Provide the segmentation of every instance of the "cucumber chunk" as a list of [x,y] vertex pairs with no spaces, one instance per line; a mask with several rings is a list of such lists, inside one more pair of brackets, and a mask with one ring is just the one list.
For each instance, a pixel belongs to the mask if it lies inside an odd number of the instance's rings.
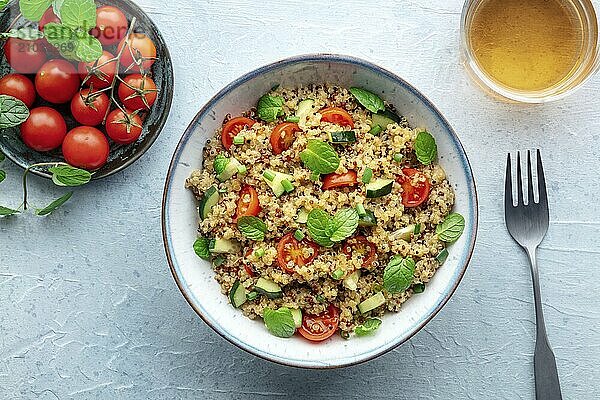
[[366,198],[374,198],[381,197],[387,195],[391,193],[394,181],[390,179],[383,179],[379,178],[373,181],[372,181],[366,185]]
[[380,112],[376,114],[372,114],[372,126],[378,125],[385,131],[389,124],[397,123],[400,121],[400,117],[394,113],[386,109],[386,110]]
[[363,227],[369,227],[376,226],[377,224],[377,220],[372,210],[365,210],[365,215],[359,215],[359,217],[358,226]]
[[352,143],[356,142],[356,135],[354,131],[339,131],[337,132],[330,132],[329,134],[329,138],[330,142],[337,144],[345,144]]
[[357,290],[357,286],[359,278],[360,278],[361,274],[360,270],[356,270],[349,275],[343,280],[343,284],[347,289],[355,291]]
[[393,232],[389,236],[391,240],[401,239],[408,242],[411,240],[412,235],[416,233],[416,225],[412,224],[407,226],[406,227]]
[[[279,197],[287,191],[291,191],[294,188],[292,183],[293,179],[294,179],[292,175],[287,174],[273,171],[268,169],[263,172],[263,179],[267,184],[273,191],[277,198]],[[283,183],[284,180],[288,182]]]
[[211,253],[226,254],[234,254],[240,252],[240,244],[236,241],[224,239],[215,239],[210,242],[209,249]]
[[309,211],[305,208],[303,207],[298,211],[296,221],[299,223],[303,224],[307,223]]
[[239,280],[236,280],[231,288],[229,293],[229,297],[231,305],[235,308],[239,308],[242,304],[246,302],[247,299],[246,290],[243,285],[241,285]]
[[382,292],[378,292],[378,293],[361,302],[358,306],[359,311],[364,314],[384,304],[386,300]]
[[300,328],[302,324],[302,313],[300,309],[290,309],[296,328]]
[[445,247],[436,257],[436,259],[440,265],[443,265],[449,255],[448,251]]
[[316,102],[312,99],[306,99],[304,100],[303,100],[298,103],[298,107],[296,112],[296,116],[299,118],[299,122],[306,122],[309,115],[316,113],[314,107],[315,103]]
[[239,161],[233,157],[231,157],[225,166],[225,167],[221,172],[217,174],[217,179],[222,182],[223,182],[231,178],[240,171],[243,167]]
[[272,299],[283,297],[283,293],[281,287],[277,284],[271,280],[266,278],[260,277],[257,281],[254,288],[257,292],[266,296]]
[[220,195],[216,186],[213,185],[207,189],[200,200],[199,205],[199,215],[201,220],[205,219],[211,213],[212,207],[216,205],[220,199]]

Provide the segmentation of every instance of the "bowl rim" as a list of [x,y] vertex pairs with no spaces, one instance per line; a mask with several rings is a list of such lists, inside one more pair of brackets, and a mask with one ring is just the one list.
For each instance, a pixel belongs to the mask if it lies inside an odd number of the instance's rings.
[[[262,66],[244,74],[227,85],[208,100],[204,106],[200,109],[186,128],[175,149],[169,166],[164,186],[161,208],[161,219],[163,244],[171,273],[176,284],[185,299],[200,318],[220,336],[237,347],[251,354],[268,361],[291,367],[315,369],[333,369],[360,364],[376,358],[396,348],[410,339],[435,317],[441,309],[445,306],[456,290],[463,278],[474,251],[478,227],[478,198],[475,181],[471,165],[464,148],[457,135],[446,119],[427,97],[406,81],[390,71],[365,60],[352,56],[330,53],[313,53],[288,57]],[[446,294],[414,330],[404,338],[390,345],[369,353],[366,357],[334,365],[315,364],[311,362],[300,362],[271,354],[265,353],[227,335],[209,321],[194,303],[185,289],[175,267],[174,256],[171,252],[170,238],[167,229],[167,201],[173,185],[173,172],[183,149],[192,135],[199,121],[213,106],[217,101],[230,92],[256,76],[280,67],[294,64],[299,62],[334,62],[352,64],[365,68],[370,69],[395,81],[414,95],[436,114],[439,121],[451,134],[451,139],[455,141],[462,153],[461,160],[464,165],[469,183],[469,193],[472,199],[473,224],[469,232],[470,238],[467,255],[456,280]]]
[[[174,80],[174,72],[172,59],[166,42],[161,32],[154,21],[138,4],[131,0],[111,0],[117,3],[123,3],[145,16],[155,28],[157,39],[163,44],[165,55],[164,59],[166,68],[169,72],[170,79],[165,82],[164,86],[167,92],[167,97],[163,113],[167,113],[165,117],[160,119],[154,134],[144,146],[139,147],[138,151],[126,159],[122,164],[115,168],[104,172],[100,174],[96,173],[92,173],[92,180],[99,180],[110,176],[124,170],[144,155],[152,146],[155,143],[167,122],[172,107]],[[52,180],[52,174],[43,169],[34,168],[28,170],[28,173]],[[30,166],[20,160],[11,153],[12,152],[4,153],[7,158],[16,165],[27,170]],[[15,0],[11,0],[3,12],[6,12],[11,7],[17,4]],[[100,5],[107,5],[105,2]]]

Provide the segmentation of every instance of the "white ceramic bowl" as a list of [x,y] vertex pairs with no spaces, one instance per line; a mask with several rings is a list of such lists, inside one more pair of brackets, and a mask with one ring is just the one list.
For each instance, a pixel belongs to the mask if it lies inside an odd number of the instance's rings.
[[[163,197],[163,237],[169,264],[176,282],[188,302],[206,323],[227,340],[245,350],[265,359],[291,366],[314,368],[327,368],[351,365],[374,358],[403,343],[423,327],[446,303],[457,287],[465,271],[474,247],[477,227],[477,200],[474,180],[466,154],[455,133],[434,105],[415,89],[396,75],[363,60],[340,55],[306,55],[283,60],[260,68],[239,78],[215,95],[198,113],[181,138],[170,164]],[[462,214],[466,221],[465,231],[461,238],[449,248],[450,256],[442,267],[438,270],[424,293],[414,296],[404,304],[400,313],[386,313],[382,325],[374,335],[346,340],[337,335],[320,344],[310,343],[297,335],[288,339],[281,339],[270,334],[260,319],[250,320],[231,307],[214,278],[210,263],[199,259],[191,248],[197,235],[197,203],[192,193],[184,188],[184,182],[193,170],[202,168],[202,149],[228,113],[237,115],[255,106],[260,96],[276,85],[293,86],[327,82],[347,87],[358,86],[373,91],[389,102],[416,127],[425,127],[436,137],[440,162],[446,171],[456,195],[455,211]]]

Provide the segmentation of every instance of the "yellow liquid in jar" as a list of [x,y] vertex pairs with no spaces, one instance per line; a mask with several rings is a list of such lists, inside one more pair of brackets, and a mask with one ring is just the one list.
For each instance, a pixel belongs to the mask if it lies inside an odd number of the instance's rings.
[[469,31],[469,42],[475,59],[481,69],[493,80],[512,89],[527,91],[537,91],[550,88],[564,81],[582,63],[584,43],[583,26],[573,5],[567,1],[553,0],[484,0],[474,12]]

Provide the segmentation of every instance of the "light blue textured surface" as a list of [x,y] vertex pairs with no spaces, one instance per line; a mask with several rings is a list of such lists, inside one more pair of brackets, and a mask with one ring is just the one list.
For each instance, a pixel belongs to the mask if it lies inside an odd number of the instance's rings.
[[[529,271],[525,257],[504,231],[502,205],[503,173],[506,151],[538,147],[543,151],[551,206],[551,227],[539,253],[541,281],[549,336],[557,357],[565,399],[595,399],[600,391],[600,312],[597,307],[600,296],[598,170],[600,119],[599,81],[597,77],[575,95],[558,103],[539,106],[510,105],[491,99],[470,81],[458,60],[458,29],[462,4],[459,0],[384,2],[332,1],[323,6],[320,1],[250,2],[239,0],[199,2],[173,1],[167,6],[155,0],[138,1],[153,18],[169,44],[175,69],[174,107],[163,134],[145,156],[124,172],[78,190],[70,203],[47,219],[27,215],[0,220],[0,398],[15,399],[277,398],[374,399],[394,397],[412,399],[532,399],[533,309]],[[246,354],[219,337],[198,318],[179,293],[166,264],[160,234],[160,201],[168,161],[179,137],[196,112],[212,94],[238,76],[265,63],[296,54],[322,51],[345,53],[370,60],[406,78],[434,102],[457,131],[469,155],[477,181],[480,203],[480,230],[474,258],[456,294],[435,319],[405,345],[367,364],[333,371],[306,371],[275,365]],[[0,186],[0,205],[17,206],[20,202],[20,170],[6,162],[2,166],[10,176]],[[31,179],[31,201],[38,205],[63,192],[35,176]]]

